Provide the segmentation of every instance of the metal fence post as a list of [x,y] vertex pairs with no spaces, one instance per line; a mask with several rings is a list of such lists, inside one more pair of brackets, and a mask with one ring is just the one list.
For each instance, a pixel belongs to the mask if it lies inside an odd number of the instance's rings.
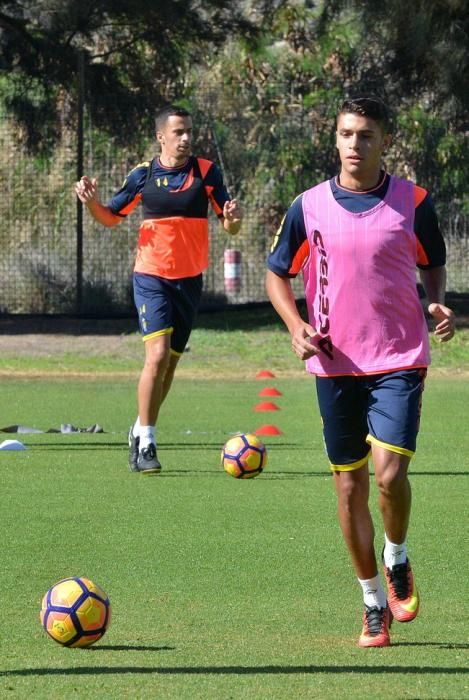
[[[82,177],[83,173],[83,153],[84,139],[83,137],[84,125],[84,53],[80,49],[77,60],[77,155],[76,176],[78,181]],[[83,205],[77,197],[76,237],[76,312],[78,315],[82,311],[83,295]]]

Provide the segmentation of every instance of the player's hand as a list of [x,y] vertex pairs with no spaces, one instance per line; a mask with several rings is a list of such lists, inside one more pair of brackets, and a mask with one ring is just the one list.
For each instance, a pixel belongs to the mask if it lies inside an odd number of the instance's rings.
[[441,342],[447,342],[455,335],[455,317],[452,310],[442,304],[436,303],[431,303],[428,307],[428,311],[433,318],[435,319],[436,323],[434,334],[439,340]]
[[292,351],[302,360],[306,360],[320,352],[319,348],[314,344],[314,340],[318,335],[316,330],[309,324],[305,322],[303,322],[295,327],[291,333],[291,341]]
[[84,175],[75,185],[75,190],[76,194],[80,200],[83,204],[87,204],[92,201],[96,199],[97,193],[97,181],[95,178],[91,179]]
[[237,200],[233,199],[225,202],[223,210],[223,215],[226,221],[230,224],[236,224],[241,222],[242,212],[239,204]]

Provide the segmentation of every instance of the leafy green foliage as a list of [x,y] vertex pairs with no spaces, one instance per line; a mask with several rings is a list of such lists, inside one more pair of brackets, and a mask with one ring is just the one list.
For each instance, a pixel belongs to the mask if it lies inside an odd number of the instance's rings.
[[[206,96],[214,77],[222,76],[227,89],[221,93],[213,86],[210,95],[210,118],[217,133],[220,148],[228,163],[228,172],[243,200],[257,211],[251,232],[254,239],[262,241],[266,230],[270,231],[277,226],[285,209],[296,194],[319,181],[334,174],[337,166],[333,134],[337,107],[347,93],[374,92],[386,100],[395,116],[394,142],[387,157],[388,167],[397,174],[413,178],[432,192],[445,218],[456,201],[461,212],[469,212],[469,203],[463,165],[468,155],[466,90],[448,91],[458,71],[466,65],[469,55],[460,56],[467,33],[467,18],[462,3],[431,2],[427,16],[427,4],[417,3],[407,10],[400,0],[378,8],[374,2],[338,2],[324,3],[282,2],[264,27],[263,39],[254,46],[233,38],[221,54],[212,55],[204,72],[198,69],[193,84],[193,99],[198,106],[197,117],[203,121],[206,110]],[[436,70],[435,47],[440,58],[453,48],[460,63],[446,61],[443,75]]]
[[60,103],[62,98],[70,99],[70,116],[75,110],[80,55],[86,77],[86,99],[95,124],[108,131],[120,134],[123,142],[131,140],[134,130],[129,130],[128,125],[150,127],[154,109],[184,89],[185,68],[200,52],[201,46],[221,44],[228,32],[241,32],[249,37],[254,28],[228,0],[209,0],[202,5],[194,0],[168,0],[164,2],[151,3],[140,0],[106,0],[98,3],[79,0],[60,2],[53,0],[26,0],[20,3],[1,0],[0,5],[0,47],[2,52],[1,67],[16,83],[14,94],[4,96],[7,106],[28,130],[30,146],[43,147],[36,127],[46,116],[48,122],[59,121]]
[[352,3],[358,8],[364,24],[364,33],[370,37],[373,46],[381,45],[387,48],[381,71],[391,79],[391,88],[397,88],[407,94],[424,96],[442,115],[462,123],[469,107],[469,95],[464,81],[460,78],[469,71],[469,54],[467,50],[469,35],[469,20],[467,12],[467,3],[462,0],[433,0],[408,4],[403,0],[395,0],[385,5],[377,4],[371,0]]
[[[452,289],[468,290],[462,241],[466,240],[469,203],[465,165],[468,159],[467,121],[468,17],[463,0],[434,0],[409,4],[401,0],[392,0],[384,5],[367,0],[244,2],[179,0],[165,2],[56,0],[24,1],[0,0],[0,107],[15,119],[6,123],[3,139],[11,140],[8,157],[15,158],[14,167],[2,166],[15,198],[3,220],[0,240],[8,240],[19,210],[31,213],[28,221],[22,221],[22,237],[40,240],[36,232],[49,230],[49,217],[54,210],[54,237],[65,220],[70,232],[75,220],[75,200],[64,201],[64,177],[58,178],[58,158],[67,150],[65,186],[70,193],[77,145],[71,141],[76,127],[79,56],[83,60],[86,110],[85,171],[91,165],[107,196],[117,187],[130,167],[153,154],[153,113],[164,102],[176,100],[193,111],[196,141],[194,150],[221,163],[230,191],[243,201],[251,265],[263,264],[270,241],[288,205],[299,192],[336,173],[338,164],[334,140],[336,108],[346,94],[372,90],[385,98],[394,113],[395,130],[392,148],[386,156],[387,169],[414,180],[431,191],[445,232],[451,234],[456,275],[451,278]],[[36,285],[28,298],[40,299],[37,309],[57,310],[42,301],[49,293],[41,287],[48,274],[40,263],[31,272]],[[63,288],[63,279],[73,279],[65,264],[72,259],[67,249],[64,263],[53,265],[60,273],[56,289],[71,302],[74,294]],[[131,245],[124,244],[129,250],[106,251],[107,268],[115,264],[113,255],[126,261],[131,258]],[[29,192],[23,190],[22,172],[35,170],[48,178],[36,178]],[[101,241],[98,228],[89,223],[94,239]],[[86,272],[92,286],[95,282],[95,269]],[[37,226],[40,205],[44,222]],[[15,260],[7,266],[15,273]]]

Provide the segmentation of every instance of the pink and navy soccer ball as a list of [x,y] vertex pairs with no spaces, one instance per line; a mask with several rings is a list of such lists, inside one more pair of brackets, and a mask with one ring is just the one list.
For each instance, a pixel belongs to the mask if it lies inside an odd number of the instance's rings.
[[109,599],[105,592],[88,578],[82,577],[72,577],[60,581],[49,589],[42,600],[42,608],[40,614],[41,622],[46,632],[53,640],[66,647],[86,647],[92,645],[104,635],[110,623],[111,615],[111,607]]
[[228,474],[236,478],[246,479],[256,477],[263,471],[267,464],[267,453],[266,448],[260,439],[255,434],[239,434],[229,439],[226,443],[222,451],[221,458],[221,462],[224,469]]

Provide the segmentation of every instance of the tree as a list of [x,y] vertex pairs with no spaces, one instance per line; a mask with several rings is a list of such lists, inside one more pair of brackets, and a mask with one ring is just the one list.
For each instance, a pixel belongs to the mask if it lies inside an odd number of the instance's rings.
[[469,88],[467,77],[469,70],[469,17],[466,0],[418,0],[410,4],[405,0],[391,0],[385,4],[377,3],[372,0],[355,0],[354,4],[364,24],[364,35],[370,37],[373,46],[380,45],[386,48],[382,70],[384,75],[392,76],[395,88],[405,95],[425,95],[426,101],[443,115],[467,123],[467,112],[469,108]]
[[86,72],[87,106],[96,125],[120,134],[123,141],[132,139],[139,126],[149,124],[155,108],[171,99],[184,88],[188,66],[206,44],[217,46],[234,33],[241,32],[247,37],[255,35],[255,26],[228,0],[163,0],[150,2],[143,0],[0,0],[0,67],[3,77],[0,87],[6,107],[26,129],[30,146],[47,146],[46,132],[52,142],[65,104],[71,114],[75,109],[78,54],[82,55]]
[[[361,42],[354,52],[354,68],[349,74],[355,76],[355,86],[374,89],[388,101],[397,116],[395,145],[390,155],[393,167],[416,179],[422,184],[429,187],[440,202],[458,201],[463,211],[469,210],[463,165],[468,159],[468,132],[469,88],[467,77],[469,73],[469,17],[466,0],[419,0],[410,4],[403,0],[390,0],[384,4],[368,0],[333,0],[335,18],[352,9],[361,27]],[[359,46],[366,46],[365,52]]]
[[[454,204],[461,212],[469,209],[464,164],[467,160],[467,51],[464,44],[467,22],[460,1],[416,3],[405,13],[402,0],[390,0],[381,10],[372,1],[334,0],[314,3],[291,0],[277,5],[263,27],[263,33],[256,43],[247,43],[235,37],[216,55],[207,56],[205,70],[199,67],[190,84],[198,123],[210,122],[204,135],[205,146],[215,136],[217,150],[221,154],[234,190],[255,214],[250,223],[250,234],[263,245],[265,236],[277,226],[286,207],[297,193],[336,172],[337,162],[333,132],[337,107],[344,96],[364,92],[374,92],[386,100],[395,116],[395,136],[392,148],[386,158],[388,166],[396,174],[414,179],[431,190],[443,216]],[[447,58],[441,79],[436,68],[434,50]],[[458,91],[449,87],[462,69]],[[457,64],[448,65],[452,45]],[[408,26],[400,32],[395,28],[408,21]],[[427,6],[431,22],[425,18]],[[209,94],[210,110],[205,109]],[[225,90],[218,89],[223,79]]]

